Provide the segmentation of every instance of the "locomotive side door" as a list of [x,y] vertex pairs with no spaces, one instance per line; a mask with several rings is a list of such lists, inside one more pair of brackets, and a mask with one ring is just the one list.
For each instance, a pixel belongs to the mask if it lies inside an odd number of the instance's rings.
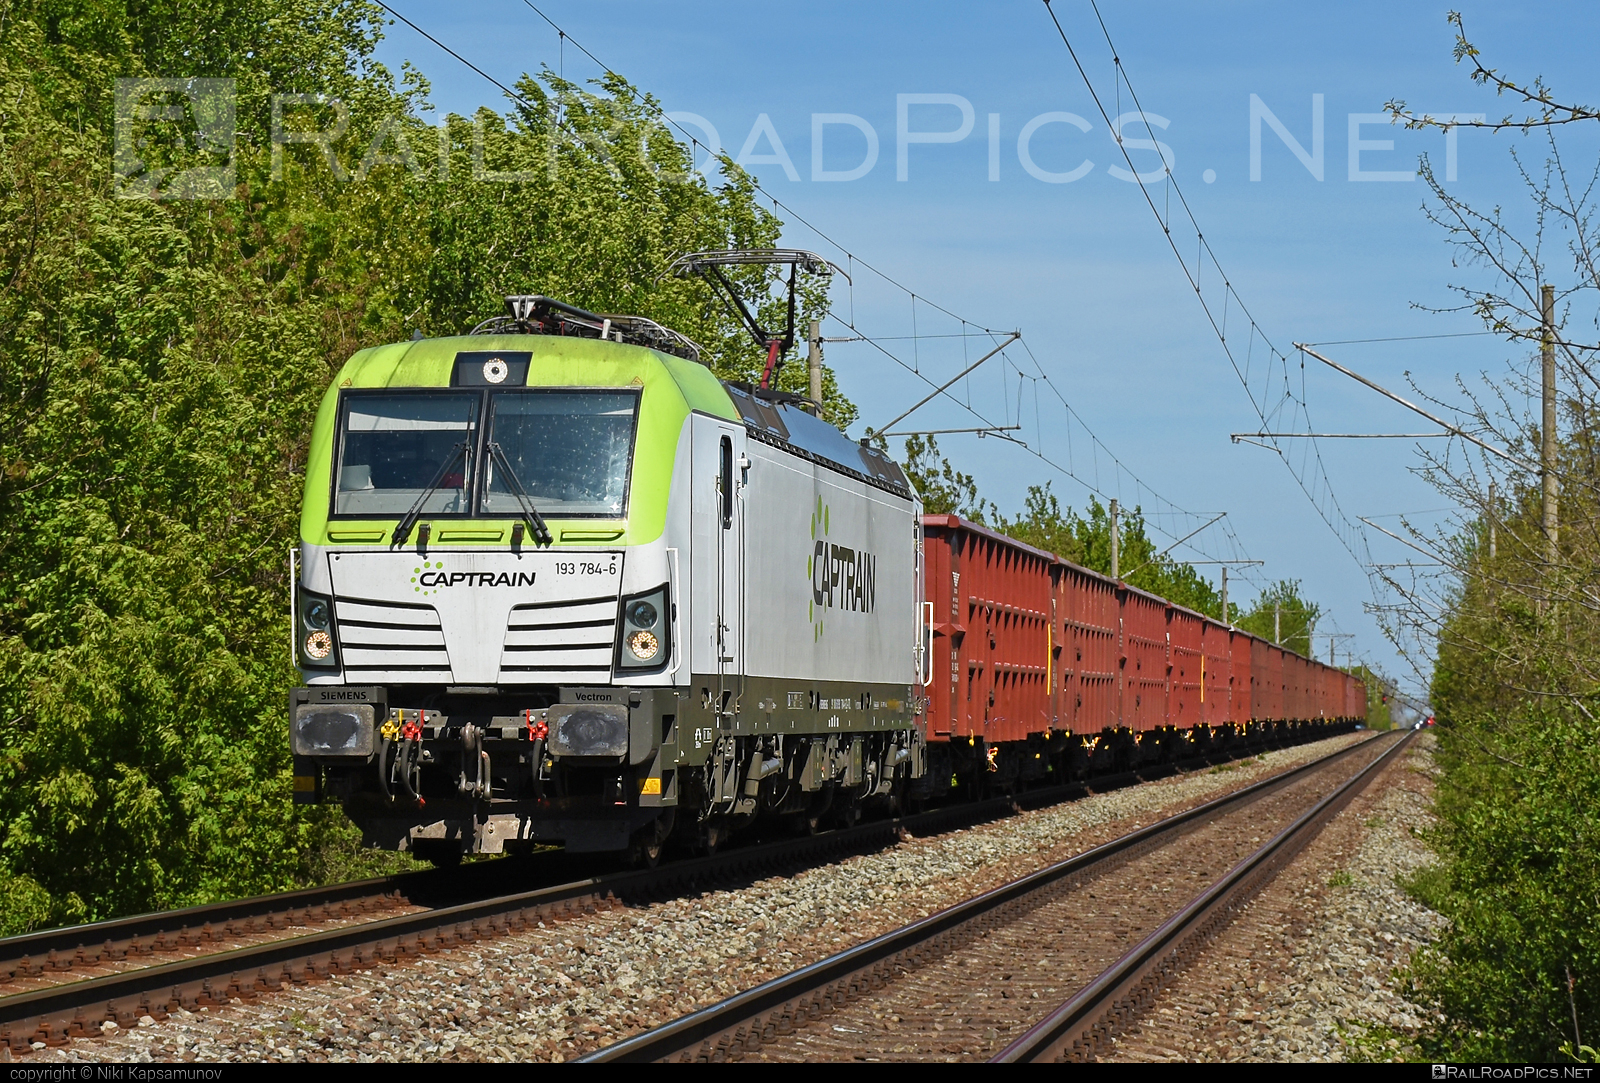
[[695,615],[696,677],[715,681],[711,693],[720,731],[731,733],[741,694],[744,664],[743,635],[743,536],[744,428],[737,424],[696,414],[693,437],[695,590],[697,608],[704,606],[705,616]]

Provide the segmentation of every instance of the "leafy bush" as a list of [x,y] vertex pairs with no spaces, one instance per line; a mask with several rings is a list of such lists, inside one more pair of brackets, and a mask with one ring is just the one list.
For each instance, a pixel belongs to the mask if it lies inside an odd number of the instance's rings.
[[[748,376],[761,360],[700,284],[658,277],[681,251],[774,244],[780,224],[757,205],[741,172],[713,190],[656,120],[653,105],[614,76],[590,93],[550,77],[522,80],[511,112],[425,123],[427,82],[410,71],[399,85],[372,57],[382,13],[360,0],[257,0],[221,5],[103,0],[0,0],[0,519],[0,920],[8,932],[370,873],[405,859],[363,855],[338,810],[293,806],[285,715],[287,689],[298,681],[286,648],[286,549],[295,539],[309,425],[332,374],[354,350],[421,331],[454,335],[501,311],[505,294],[545,292],[600,311],[645,312],[702,342],[721,373]],[[148,75],[233,78],[239,91],[234,191],[208,202],[124,198],[113,175],[113,79]],[[275,176],[269,95],[276,90],[336,96],[349,107],[349,127],[334,145],[344,180],[312,144],[285,147]],[[152,138],[138,152],[176,168],[196,159],[190,142]],[[291,115],[290,129],[328,123],[330,105]],[[476,177],[483,169],[523,173],[511,183]],[[854,408],[833,394],[832,417],[847,422]],[[804,381],[804,366],[788,365],[785,380]]]
[[1437,841],[1446,859],[1411,882],[1411,891],[1451,921],[1442,938],[1415,957],[1411,974],[1420,995],[1444,1012],[1446,1025],[1424,1036],[1421,1049],[1431,1059],[1500,1061],[1552,1061],[1575,1049],[1574,1018],[1588,1044],[1600,1033],[1600,771],[1600,728],[1580,710],[1545,709],[1494,719],[1455,720],[1439,729],[1439,763],[1444,769],[1436,799],[1441,822]]

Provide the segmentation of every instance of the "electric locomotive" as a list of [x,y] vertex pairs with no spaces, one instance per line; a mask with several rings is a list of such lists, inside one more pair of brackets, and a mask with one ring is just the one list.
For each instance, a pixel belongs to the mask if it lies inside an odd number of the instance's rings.
[[357,352],[342,368],[316,416],[291,575],[295,657],[305,683],[290,694],[296,800],[339,802],[370,844],[441,862],[559,842],[571,851],[625,851],[652,863],[671,834],[705,850],[757,816],[786,817],[802,830],[830,817],[848,822],[873,803],[894,804],[924,769],[926,748],[918,717],[928,645],[921,585],[920,501],[895,462],[819,419],[807,399],[716,378],[689,340],[644,318],[591,313],[543,296],[509,297],[508,312],[465,335],[395,343]]

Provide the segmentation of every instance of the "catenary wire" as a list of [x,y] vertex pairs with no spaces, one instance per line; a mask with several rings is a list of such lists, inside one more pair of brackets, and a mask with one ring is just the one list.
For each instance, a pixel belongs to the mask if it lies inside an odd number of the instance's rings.
[[[924,338],[997,336],[998,332],[981,324],[975,323],[924,297],[838,241],[762,186],[752,177],[751,184],[777,208],[843,254],[852,270],[858,265],[911,298],[913,322],[918,301],[949,318],[959,321],[963,328],[976,327],[978,332],[963,331],[958,335],[927,335],[895,336],[899,340],[911,340],[914,344]],[[1104,453],[1117,468],[1119,475],[1126,474],[1140,493],[1147,494],[1175,514],[1193,520],[1201,517],[1201,513],[1192,512],[1163,497],[1123,464],[1088,427],[1059,393],[1024,340],[1024,344],[1035,368],[1067,410],[1070,419],[1076,420],[1089,436],[1098,453]],[[507,97],[531,109],[532,103],[382,0],[375,0],[378,6],[503,92]],[[1023,441],[996,432],[997,437],[1016,444],[1041,461],[1102,499],[1112,498],[1098,480],[1090,481],[1068,466],[1064,466]],[[859,338],[929,385],[937,386],[920,371],[920,362],[908,364],[854,324],[853,315],[850,321],[840,320]],[[607,73],[613,70],[529,0],[521,1],[557,32],[564,48],[567,41]],[[658,105],[652,104],[658,117],[675,127],[689,142],[693,150],[703,146],[699,139],[671,117]],[[945,397],[991,427],[994,423],[977,410],[946,392]],[[1169,537],[1178,536],[1159,522],[1161,510],[1157,507],[1155,516],[1145,519],[1153,527]],[[1242,545],[1225,520],[1225,532],[1236,555],[1242,551]],[[1209,552],[1189,543],[1186,547],[1209,556]],[[853,273],[851,306],[853,314]]]
[[[959,337],[980,337],[985,334],[992,339],[997,332],[980,324],[976,324],[929,300],[858,255],[821,229],[752,178],[753,185],[788,217],[798,222],[844,254],[852,265],[859,264],[909,297],[914,334],[907,336],[868,336],[855,326],[853,318],[849,322],[841,320],[864,341],[874,346],[897,363],[932,386],[932,381],[923,376],[920,369],[920,358],[916,353],[916,345],[924,338],[957,336],[925,335],[916,330],[916,305],[919,301],[948,317],[959,321],[963,327],[974,326],[982,329],[976,333],[963,331]],[[1074,411],[1074,416],[1098,447],[1132,478],[1141,490],[1150,494],[1187,518],[1201,519],[1201,513],[1190,512],[1162,497],[1110,453],[1109,449],[1088,428]],[[574,38],[530,0],[521,1],[561,36],[563,41],[569,41],[602,70],[609,72],[614,70]],[[1102,489],[1045,456],[1041,449],[1027,448],[1030,452],[1103,499],[1110,499]],[[889,351],[883,349],[878,343],[892,340],[913,341],[914,357],[909,365]],[[675,127],[697,148],[700,144],[696,136],[670,117],[658,105],[656,114]],[[993,424],[971,409],[970,405],[946,393],[945,396],[988,424]],[[1031,349],[1027,347],[1029,355],[1040,374],[1049,380]],[[1070,408],[1052,383],[1051,390],[1070,412]],[[1156,523],[1151,523],[1170,537],[1176,537]]]
[[[1313,433],[1303,400],[1295,400],[1289,385],[1286,356],[1274,347],[1228,279],[1169,168],[1162,171],[1170,195],[1175,195],[1196,236],[1197,260],[1192,269],[1173,235],[1170,208],[1164,217],[1120,136],[1117,145],[1164,235],[1260,420],[1269,428],[1288,400],[1294,402],[1307,421],[1307,431]],[[1249,322],[1252,336],[1258,335],[1281,366],[1284,391],[1275,403],[1269,403],[1264,395],[1258,400],[1246,372],[1242,370],[1216,313],[1202,289],[1203,257],[1208,257],[1222,285],[1223,294]],[[1344,513],[1333,490],[1315,440],[1308,440],[1302,452],[1301,468],[1297,470],[1282,448],[1273,445],[1318,513],[1356,563],[1364,569],[1370,558],[1365,534]],[[1044,0],[1045,8],[1105,123],[1117,134],[1115,125],[1049,0]],[[1154,143],[1156,137],[1094,0],[1089,1],[1111,52],[1119,87],[1126,82],[1132,101]],[[1316,456],[1317,476],[1308,483],[1305,476],[1308,456]],[[1365,561],[1356,551],[1357,545],[1369,554]]]

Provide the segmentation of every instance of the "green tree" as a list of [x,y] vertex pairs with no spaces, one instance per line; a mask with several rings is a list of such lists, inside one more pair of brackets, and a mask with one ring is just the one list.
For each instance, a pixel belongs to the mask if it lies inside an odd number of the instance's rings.
[[[908,478],[921,497],[925,514],[955,514],[974,522],[985,523],[985,507],[993,508],[979,498],[976,484],[971,475],[958,472],[940,452],[935,437],[912,435],[906,439],[903,467]],[[878,444],[886,449],[885,441],[879,436]]]
[[[0,517],[0,846],[0,933],[284,888],[370,868],[337,808],[292,806],[284,694],[297,679],[285,647],[286,547],[295,539],[310,422],[332,375],[353,350],[422,332],[454,335],[501,311],[505,294],[551,293],[595,310],[646,314],[697,339],[720,375],[750,378],[764,359],[701,283],[660,277],[681,251],[775,245],[781,224],[755,202],[751,181],[730,162],[716,187],[692,173],[689,155],[660,125],[654,103],[614,75],[585,90],[543,74],[522,79],[506,112],[428,119],[426,79],[411,70],[396,78],[372,59],[382,12],[351,0],[254,0],[224,5],[106,0],[0,0]],[[233,190],[205,202],[140,198],[113,175],[115,77],[231,77],[238,88]],[[275,90],[325,95],[349,109],[331,164],[319,146],[299,142],[273,154],[270,96]],[[212,162],[187,119],[138,120],[136,149],[147,172]],[[289,131],[336,128],[338,108],[324,101],[285,108]],[[830,391],[831,417],[853,417],[853,405]],[[807,283],[807,311],[826,304],[818,283]],[[780,387],[804,382],[804,366],[788,365]]]
[[[924,502],[927,514],[957,514],[970,521],[989,524],[1004,534],[1076,564],[1108,575],[1111,570],[1111,526],[1108,508],[1092,497],[1084,515],[1061,503],[1049,484],[1029,487],[1022,511],[1012,518],[1002,514],[994,503],[983,498],[973,477],[956,469],[939,450],[934,437],[911,436],[906,441],[903,468]],[[1221,598],[1215,587],[1190,567],[1161,552],[1147,532],[1141,509],[1136,508],[1119,516],[1119,566],[1125,582],[1185,607],[1217,618],[1221,615]]]
[[[1083,515],[1062,504],[1048,484],[1030,487],[1021,513],[1012,519],[995,513],[996,528],[1017,539],[1052,552],[1070,562],[1109,575],[1111,571],[1111,522],[1108,508],[1092,497]],[[1220,596],[1214,586],[1190,567],[1159,551],[1158,543],[1149,537],[1141,508],[1122,511],[1118,519],[1119,571],[1124,582],[1184,607],[1215,617],[1220,616]]]
[[[1439,721],[1436,845],[1441,863],[1417,879],[1414,890],[1449,920],[1441,938],[1418,954],[1411,971],[1419,996],[1441,1013],[1444,1022],[1422,1037],[1419,1052],[1428,1059],[1508,1061],[1592,1060],[1600,1023],[1600,788],[1600,605],[1600,473],[1595,326],[1600,320],[1600,258],[1597,254],[1593,150],[1580,166],[1555,133],[1593,128],[1600,111],[1567,104],[1539,80],[1527,85],[1485,65],[1455,12],[1456,61],[1470,66],[1472,79],[1515,101],[1522,114],[1463,126],[1540,136],[1545,143],[1542,168],[1515,146],[1513,161],[1527,188],[1527,207],[1477,209],[1444,185],[1424,160],[1420,171],[1430,190],[1425,212],[1454,250],[1453,265],[1472,277],[1452,285],[1462,304],[1512,347],[1503,372],[1486,374],[1483,402],[1471,396],[1474,381],[1455,381],[1468,400],[1465,427],[1508,452],[1519,465],[1455,455],[1424,456],[1424,475],[1462,510],[1456,530],[1411,534],[1446,570],[1442,580],[1390,581],[1400,600],[1395,638],[1434,644],[1430,697]],[[1540,402],[1542,314],[1548,289],[1552,311],[1551,348],[1558,393],[1556,452],[1548,471],[1560,485],[1555,533],[1544,530],[1541,477],[1544,418],[1521,404]],[[1393,115],[1415,128],[1447,125],[1391,101]]]
[[1306,656],[1314,655],[1312,636],[1317,619],[1323,614],[1320,606],[1303,598],[1299,580],[1281,580],[1263,589],[1250,608],[1237,617],[1236,624],[1244,630]]
[[1362,664],[1345,670],[1365,683],[1367,691],[1367,714],[1366,723],[1371,730],[1389,730],[1395,727],[1390,703],[1394,693],[1393,683],[1389,678],[1365,664]]

